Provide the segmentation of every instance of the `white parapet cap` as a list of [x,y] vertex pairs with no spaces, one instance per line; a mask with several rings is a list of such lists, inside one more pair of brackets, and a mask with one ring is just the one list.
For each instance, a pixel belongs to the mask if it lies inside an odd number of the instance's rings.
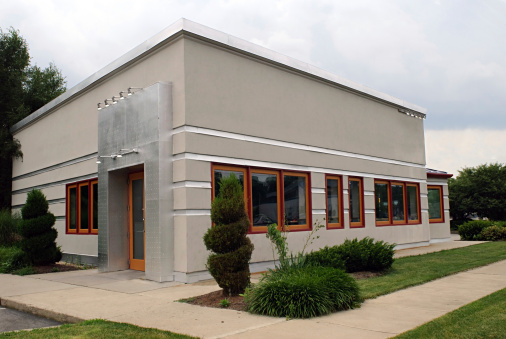
[[314,66],[258,45],[186,19],[182,18],[131,50],[42,107],[24,119],[12,126],[11,131],[13,133],[32,123],[50,112],[54,109],[93,85],[148,54],[167,43],[182,35],[187,35],[202,39],[208,42],[272,63],[315,77],[351,91],[383,101],[425,115],[426,109],[344,78]]

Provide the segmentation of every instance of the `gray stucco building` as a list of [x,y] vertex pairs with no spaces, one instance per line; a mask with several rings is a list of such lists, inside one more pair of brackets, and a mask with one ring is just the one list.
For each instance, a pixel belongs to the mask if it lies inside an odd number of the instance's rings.
[[425,109],[352,82],[312,66],[182,18],[177,22],[99,71],[14,126],[12,132],[22,145],[24,160],[14,160],[12,205],[16,209],[23,205],[28,191],[39,187],[49,199],[51,211],[57,216],[58,242],[67,257],[97,263],[102,271],[133,269],[145,271],[147,280],[190,282],[208,278],[205,262],[208,255],[201,237],[211,225],[210,208],[219,178],[234,173],[241,179],[251,223],[249,236],[254,244],[251,271],[261,271],[272,265],[273,257],[271,246],[265,236],[266,224],[275,223],[290,228],[289,243],[294,250],[301,246],[316,221],[325,225],[312,248],[342,243],[344,239],[367,236],[395,243],[401,248],[427,245],[432,242],[450,240],[447,173],[425,169],[424,127]]

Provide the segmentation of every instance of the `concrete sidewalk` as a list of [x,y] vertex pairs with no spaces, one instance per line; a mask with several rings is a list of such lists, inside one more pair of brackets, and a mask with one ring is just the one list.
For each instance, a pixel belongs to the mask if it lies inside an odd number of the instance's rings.
[[[1,305],[41,315],[65,322],[71,322],[99,318],[120,322],[125,322],[140,326],[157,328],[204,338],[277,338],[306,338],[310,337],[331,338],[387,338],[415,327],[496,291],[506,287],[506,260],[483,267],[461,273],[364,302],[361,308],[306,320],[291,320],[253,315],[233,310],[208,308],[175,302],[177,300],[207,293],[219,289],[213,280],[188,285],[176,283],[159,283],[143,280],[143,272],[129,271],[99,273],[95,270],[89,270],[26,276],[0,275],[0,291]],[[428,253],[435,248],[431,246],[425,248]],[[467,242],[455,242],[461,247]],[[448,243],[446,247],[453,248],[455,244]],[[445,249],[438,244],[438,250]]]

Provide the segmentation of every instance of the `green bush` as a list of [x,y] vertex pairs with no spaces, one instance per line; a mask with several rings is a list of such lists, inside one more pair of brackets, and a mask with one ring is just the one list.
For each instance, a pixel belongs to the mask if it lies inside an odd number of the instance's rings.
[[346,271],[346,264],[345,262],[338,252],[338,247],[336,246],[330,247],[326,246],[318,251],[309,252],[306,256],[306,264],[314,266],[318,266],[331,267],[338,269],[342,269],[342,270]]
[[307,266],[308,267],[275,271],[264,277],[262,281],[249,289],[245,298],[249,312],[264,315],[294,318],[308,318],[328,314],[335,311],[347,309],[354,307],[360,301],[358,285],[354,279],[341,270],[328,267]]
[[0,212],[0,246],[11,246],[16,242],[17,238],[17,225],[19,221],[19,216],[15,214],[13,216],[8,209],[2,209]]
[[367,237],[359,241],[357,238],[352,240],[346,239],[343,244],[331,247],[326,247],[317,251],[309,253],[306,258],[306,262],[315,265],[332,267],[337,268],[344,268],[346,272],[371,271],[382,271],[390,268],[394,261],[393,257],[395,244],[391,244],[381,241],[375,241],[371,238]]
[[27,259],[25,254],[20,248],[12,246],[13,247],[0,247],[0,273],[10,273],[27,265]]
[[21,212],[23,218],[20,222],[18,231],[24,238],[20,243],[21,248],[27,256],[30,263],[37,265],[42,265],[56,262],[60,260],[62,255],[60,250],[56,245],[55,241],[57,237],[57,231],[53,227],[55,220],[54,215],[48,211],[48,204],[46,198],[40,190],[33,190],[28,193],[26,202]]
[[218,284],[223,290],[224,296],[242,294],[250,283],[249,263],[253,249],[253,245],[247,235],[249,224],[249,219],[246,213],[242,188],[238,179],[233,174],[220,180],[220,191],[218,196],[213,200],[211,212],[211,219],[215,225],[209,229],[204,236],[204,242],[207,249],[214,252],[208,257],[207,268]]
[[481,240],[481,236],[480,234],[484,228],[491,226],[494,224],[492,221],[484,220],[472,220],[474,221],[469,221],[459,226],[458,231],[460,236],[462,240]]
[[480,236],[481,240],[491,241],[506,240],[506,227],[498,226],[499,225],[494,225],[485,228],[481,231]]

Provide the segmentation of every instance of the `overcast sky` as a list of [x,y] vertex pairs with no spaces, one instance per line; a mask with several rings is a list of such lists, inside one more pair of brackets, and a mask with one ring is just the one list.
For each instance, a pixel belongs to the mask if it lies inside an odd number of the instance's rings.
[[272,0],[230,1],[118,1],[104,0],[98,1],[0,0],[0,27],[5,31],[12,26],[28,41],[33,64],[44,67],[53,61],[66,77],[69,89],[128,51],[183,17],[309,63],[359,83],[427,108],[428,114],[425,124],[427,166],[457,174],[458,169],[493,162],[506,163],[506,0],[416,0],[276,1]]

